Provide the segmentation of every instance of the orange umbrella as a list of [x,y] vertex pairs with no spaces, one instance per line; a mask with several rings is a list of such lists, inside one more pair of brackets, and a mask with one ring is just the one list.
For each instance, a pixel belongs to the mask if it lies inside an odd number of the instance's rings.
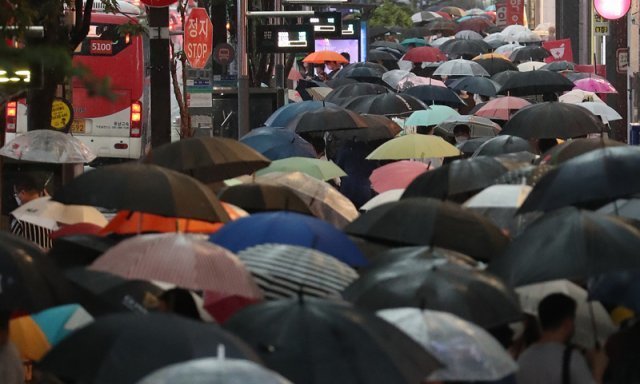
[[[215,232],[223,226],[223,223],[213,223],[197,220],[165,217],[146,213],[127,211],[120,211],[115,216],[100,233],[101,235],[112,234],[127,234],[148,233],[152,232],[159,233],[175,232],[192,233],[205,233],[210,234]],[[223,203],[223,206],[227,212],[232,221],[249,214],[230,204]]]
[[489,59],[502,59],[500,60],[512,61],[506,56],[501,54],[495,53],[487,53],[476,56],[472,59],[473,61]]
[[325,62],[329,62],[348,63],[348,60],[340,54],[336,52],[326,50],[328,51],[317,51],[310,54],[303,59],[303,62],[309,63],[320,64],[324,64]]

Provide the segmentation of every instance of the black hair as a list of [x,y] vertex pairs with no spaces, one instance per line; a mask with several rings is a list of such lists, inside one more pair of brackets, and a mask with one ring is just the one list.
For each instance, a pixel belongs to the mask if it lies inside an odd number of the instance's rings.
[[0,330],[8,331],[11,316],[11,312],[10,312],[6,310],[0,310]]
[[347,52],[341,52],[340,55],[342,55],[349,63],[350,61],[350,54]]
[[32,176],[27,174],[24,174],[19,176],[14,184],[15,190],[18,191],[35,192],[39,192],[41,189],[36,181]]
[[165,302],[170,312],[196,320],[201,320],[195,301],[188,290],[180,288],[174,288],[164,292],[159,299]]
[[457,136],[461,134],[465,134],[469,136],[470,136],[471,132],[470,128],[466,125],[460,124],[454,127],[453,132],[454,136]]
[[557,140],[552,138],[540,138],[542,139],[538,139],[538,147],[542,155],[558,144]]
[[554,330],[561,326],[565,320],[575,318],[575,316],[577,305],[575,300],[565,294],[555,293],[547,296],[538,304],[538,315],[541,328],[543,331]]

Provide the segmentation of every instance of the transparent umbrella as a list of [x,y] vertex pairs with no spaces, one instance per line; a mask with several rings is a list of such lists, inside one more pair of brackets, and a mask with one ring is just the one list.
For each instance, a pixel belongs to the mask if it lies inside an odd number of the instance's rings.
[[495,381],[514,373],[517,369],[517,365],[506,351],[490,334],[480,327],[449,313],[415,308],[400,308],[378,311],[377,315],[393,324],[417,342],[430,353],[437,357],[445,366],[433,372],[426,380],[457,381]]
[[40,130],[30,131],[17,137],[0,148],[0,155],[19,160],[60,164],[65,163],[85,163],[90,162],[96,158],[96,155],[80,140],[70,135],[61,132],[45,129]]

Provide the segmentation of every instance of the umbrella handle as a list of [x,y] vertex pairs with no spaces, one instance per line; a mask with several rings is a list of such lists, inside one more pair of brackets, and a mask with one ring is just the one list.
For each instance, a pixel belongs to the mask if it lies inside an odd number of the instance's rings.
[[597,324],[596,324],[592,301],[588,302],[590,318],[593,332],[595,344],[594,346],[597,351],[601,348],[598,337]]

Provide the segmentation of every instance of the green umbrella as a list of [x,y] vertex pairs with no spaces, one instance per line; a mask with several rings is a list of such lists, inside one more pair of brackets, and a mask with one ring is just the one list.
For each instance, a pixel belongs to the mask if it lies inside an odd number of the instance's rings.
[[295,157],[292,157],[279,160],[272,161],[270,165],[256,173],[258,176],[273,172],[294,172],[299,171],[321,180],[329,180],[338,177],[342,177],[347,175],[343,170],[334,163],[329,161],[313,158]]
[[408,46],[411,44],[415,45],[416,47],[419,46],[426,46],[427,44],[425,40],[421,38],[417,38],[413,37],[415,38],[408,38],[403,40],[400,44],[401,44],[404,46]]
[[447,106],[437,105],[433,105],[428,108],[429,109],[417,111],[411,114],[405,122],[405,125],[414,126],[425,126],[436,125],[451,117],[460,117],[459,113],[453,109]]

